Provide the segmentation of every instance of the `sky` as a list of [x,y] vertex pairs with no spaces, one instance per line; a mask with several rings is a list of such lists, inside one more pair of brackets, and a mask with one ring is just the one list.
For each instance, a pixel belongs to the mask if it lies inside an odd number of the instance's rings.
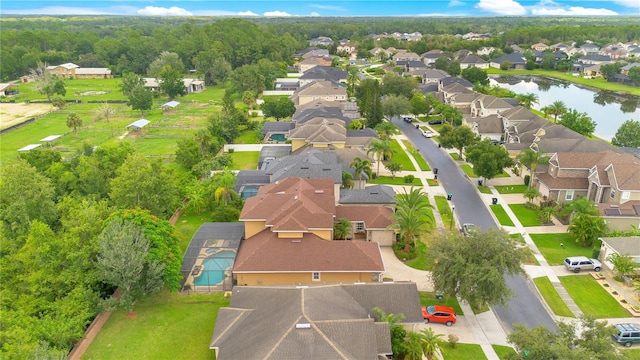
[[25,15],[118,15],[141,16],[246,16],[273,17],[312,16],[486,16],[597,16],[640,15],[640,0],[481,0],[415,0],[411,1],[367,0],[338,1],[332,0],[283,0],[277,1],[258,0],[251,1],[239,0],[49,0],[0,0],[0,15],[20,14]]

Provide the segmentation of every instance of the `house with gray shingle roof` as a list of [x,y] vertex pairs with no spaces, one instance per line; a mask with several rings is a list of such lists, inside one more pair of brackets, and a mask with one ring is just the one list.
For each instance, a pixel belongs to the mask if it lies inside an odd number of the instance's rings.
[[324,80],[331,81],[335,83],[346,83],[348,72],[329,66],[321,65],[317,65],[307,70],[299,77],[300,83],[300,87],[303,87],[310,83],[314,81],[320,80]]
[[489,67],[489,62],[475,55],[468,55],[459,61],[461,69],[465,69],[475,67],[482,69],[488,69]]
[[259,287],[236,287],[232,293],[229,306],[218,310],[216,324],[210,343],[210,349],[214,350],[216,359],[351,359],[376,360],[389,357],[392,353],[389,324],[376,318],[372,310],[375,306],[386,313],[403,314],[402,324],[407,325],[422,323],[419,298],[416,285],[412,283],[388,284],[337,285],[293,288]]
[[378,184],[365,187],[364,189],[341,189],[339,203],[343,205],[383,205],[391,208],[395,208],[396,200],[396,194],[392,187]]
[[552,155],[546,173],[538,175],[539,191],[548,198],[560,202],[570,201],[578,197],[586,197],[596,203],[601,211],[602,215],[606,217],[609,226],[621,230],[628,230],[629,224],[637,224],[640,213],[640,160],[632,155],[609,150],[598,152],[558,152]]
[[614,269],[613,265],[609,260],[609,255],[616,254],[624,256],[630,256],[636,264],[636,272],[640,273],[640,236],[630,236],[628,237],[603,237],[598,239],[601,240],[600,256],[599,257],[610,270]]
[[526,65],[526,59],[522,53],[513,52],[515,53],[502,56],[491,60],[490,63],[490,67],[496,68],[500,68],[501,64],[507,61],[511,63],[510,69],[525,69]]
[[471,117],[485,117],[491,115],[496,115],[500,112],[512,108],[512,105],[497,97],[488,95],[481,95],[472,101],[470,106],[471,110]]
[[295,91],[294,93],[290,98],[296,106],[300,106],[312,101],[316,101],[321,99],[327,101],[347,101],[347,95],[346,86],[327,80],[314,80]]

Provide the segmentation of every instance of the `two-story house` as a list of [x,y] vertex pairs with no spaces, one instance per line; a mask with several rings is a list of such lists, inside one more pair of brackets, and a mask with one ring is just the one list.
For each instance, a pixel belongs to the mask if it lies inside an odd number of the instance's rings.
[[295,91],[291,98],[291,99],[297,107],[308,103],[320,100],[331,101],[347,101],[347,94],[346,87],[332,81],[322,80],[315,80],[300,88]]
[[[373,240],[374,236],[395,238],[394,232],[385,228],[392,223],[392,210],[382,206],[377,207],[378,216],[373,219],[364,219],[364,213],[345,209],[337,210],[334,179],[323,179],[287,178],[280,181],[266,185],[260,188],[257,195],[247,199],[239,218],[245,224],[245,238],[238,251],[232,271],[235,281],[239,285],[288,285],[360,282],[380,282],[382,274],[385,270],[378,243],[373,241],[346,240],[334,240],[333,225],[340,219],[338,215],[356,217],[347,219],[357,225],[363,223],[365,233],[371,231],[377,234],[370,234],[369,239]],[[368,221],[376,220],[375,230],[368,228]],[[387,221],[382,220],[386,215]]]

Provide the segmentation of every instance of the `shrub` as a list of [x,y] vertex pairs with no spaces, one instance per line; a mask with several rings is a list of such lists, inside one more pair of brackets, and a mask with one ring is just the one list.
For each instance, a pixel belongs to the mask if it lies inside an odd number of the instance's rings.
[[592,250],[592,258],[594,259],[598,259],[600,254],[600,248],[598,247],[594,247]]
[[524,184],[528,186],[530,181],[530,175],[525,175],[524,180]]
[[412,184],[414,182],[415,176],[413,175],[407,175],[403,177],[404,183],[408,184]]
[[457,344],[459,341],[459,337],[453,334],[449,334],[448,337],[448,343],[451,348],[456,348]]
[[229,148],[228,151],[228,153],[234,153],[235,151],[235,149],[233,148]]

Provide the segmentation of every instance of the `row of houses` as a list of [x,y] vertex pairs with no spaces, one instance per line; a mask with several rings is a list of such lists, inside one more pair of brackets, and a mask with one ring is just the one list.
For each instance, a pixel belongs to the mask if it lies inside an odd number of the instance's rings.
[[[356,158],[369,159],[367,152],[370,143],[379,136],[373,129],[348,130],[349,122],[360,117],[355,103],[347,101],[345,85],[346,73],[321,65],[306,70],[291,87],[290,96],[297,107],[291,121],[266,122],[263,129],[266,142],[275,134],[283,135],[289,143],[262,146],[258,169],[239,171],[235,185],[236,191],[246,198],[239,220],[242,224],[242,236],[231,271],[234,283],[230,306],[219,311],[210,346],[218,359],[257,358],[344,358],[373,359],[386,358],[392,355],[389,324],[375,316],[374,307],[386,313],[403,314],[402,324],[407,327],[423,322],[416,283],[385,283],[382,278],[385,268],[380,250],[380,246],[391,246],[395,240],[395,233],[391,228],[396,194],[391,187],[383,185],[367,186],[367,174],[356,175],[350,165]],[[352,230],[337,240],[333,224],[347,218]],[[344,171],[351,173],[354,180],[352,189],[342,187]]]
[[561,125],[556,124],[535,114],[512,99],[504,99],[477,93],[458,82],[439,87],[441,98],[447,103],[462,110],[465,124],[481,137],[501,141],[514,158],[521,150],[529,148],[538,151],[543,151],[550,155],[551,159],[548,165],[538,167],[534,184],[545,198],[561,203],[585,196],[596,203],[611,230],[628,230],[633,226],[640,226],[640,159],[633,154],[597,139],[589,139]]

